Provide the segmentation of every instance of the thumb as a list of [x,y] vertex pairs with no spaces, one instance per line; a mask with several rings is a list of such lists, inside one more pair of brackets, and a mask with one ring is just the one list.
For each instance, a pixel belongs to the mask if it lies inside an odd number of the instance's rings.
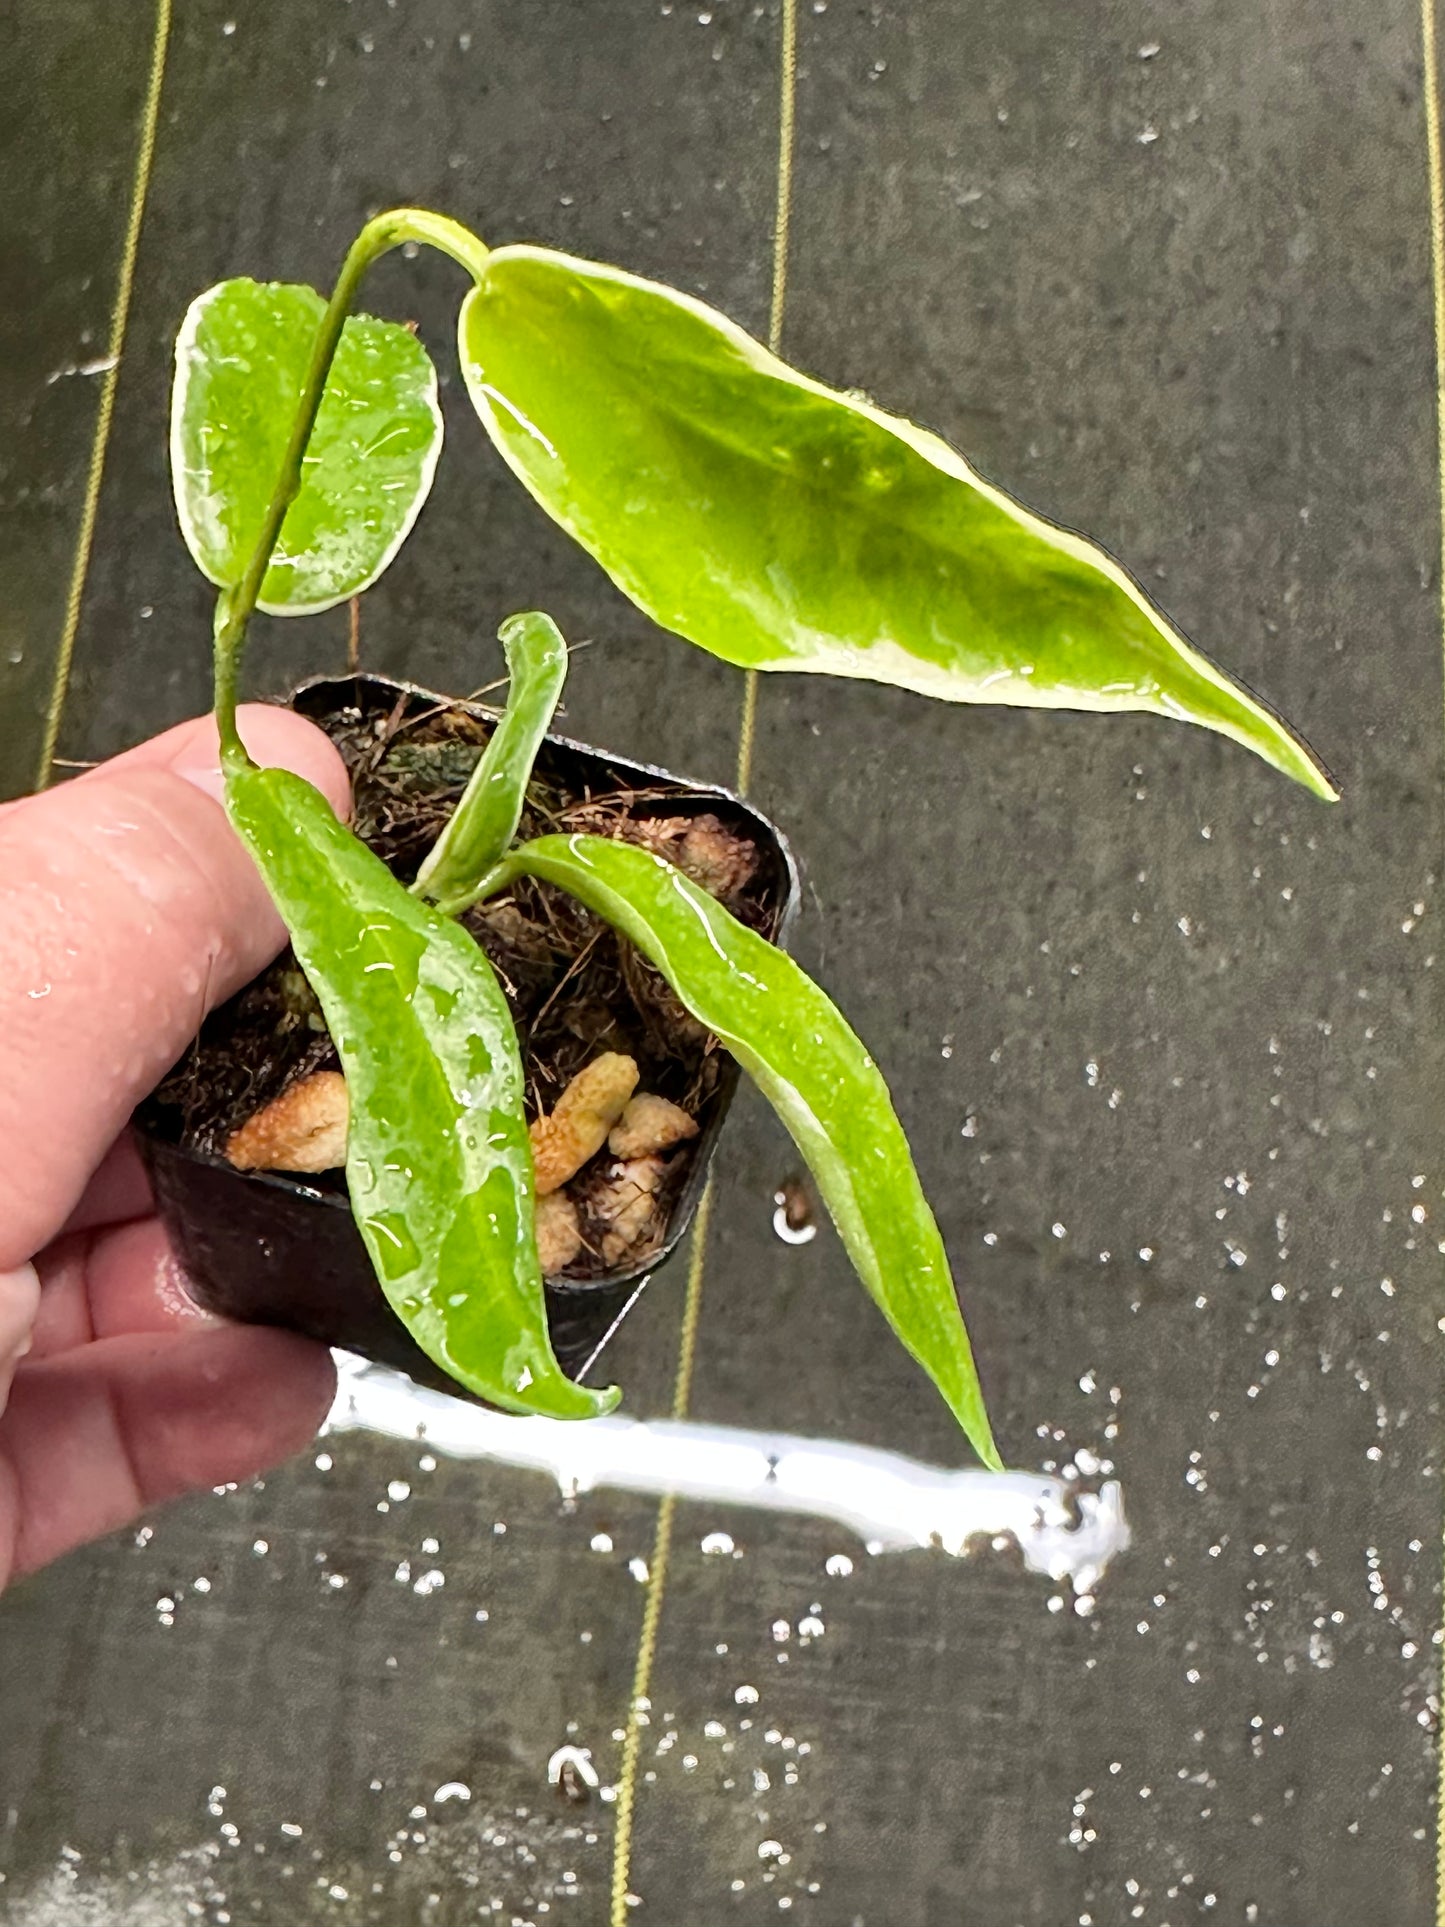
[[[6,1048],[0,1095],[0,1272],[24,1263],[61,1228],[99,1160],[139,1101],[180,1055],[203,1015],[254,976],[280,950],[285,932],[258,873],[225,817],[214,723],[207,718],[182,725],[70,783],[0,810],[0,1033]],[[335,748],[314,725],[278,707],[248,706],[241,711],[241,732],[258,763],[285,766],[315,784],[339,810],[348,802],[347,774]]]

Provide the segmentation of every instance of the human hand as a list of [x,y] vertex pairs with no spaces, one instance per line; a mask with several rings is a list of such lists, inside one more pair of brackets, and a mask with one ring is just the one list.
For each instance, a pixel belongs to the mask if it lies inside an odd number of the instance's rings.
[[[280,949],[285,933],[258,873],[223,815],[215,729],[209,718],[184,724],[56,789],[0,808],[0,1419],[0,1584],[124,1523],[144,1507],[187,1490],[248,1477],[301,1448],[326,1414],[335,1379],[325,1348],[288,1333],[224,1324],[201,1313],[187,1298],[126,1127],[130,1111],[181,1054],[204,1013],[250,980]],[[340,812],[349,800],[342,759],[318,729],[288,711],[251,705],[241,710],[241,732],[258,763],[283,765],[316,784]]]

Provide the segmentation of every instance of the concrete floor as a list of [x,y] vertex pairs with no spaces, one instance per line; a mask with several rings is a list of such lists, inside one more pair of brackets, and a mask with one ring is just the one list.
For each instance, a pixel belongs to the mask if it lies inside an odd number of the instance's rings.
[[[1439,1483],[1440,1030],[1436,978],[1441,712],[1428,213],[1416,19],[1406,0],[801,2],[794,229],[784,346],[801,366],[929,422],[1032,504],[1105,540],[1193,636],[1305,728],[1346,791],[1330,811],[1224,742],[1158,722],[957,710],[869,687],[771,679],[762,688],[753,794],[794,836],[808,883],[799,947],[888,1072],[954,1257],[1006,1455],[1021,1468],[1113,1461],[1135,1538],[1079,1612],[1073,1594],[1003,1554],[869,1554],[840,1525],[699,1501],[681,1507],[646,1746],[633,1877],[643,1919],[888,1927],[1426,1926],[1432,1906]],[[566,1508],[546,1477],[348,1432],[256,1488],[196,1499],[13,1590],[0,1609],[0,1918],[16,1927],[85,1923],[605,1921],[612,1808],[563,1803],[545,1782],[548,1756],[570,1738],[615,1776],[655,1502],[604,1490]],[[194,0],[179,9],[62,753],[100,756],[206,704],[208,601],[173,529],[164,461],[169,343],[189,297],[225,272],[325,282],[367,212],[402,199],[667,278],[766,328],[775,178],[777,0],[355,0],[265,9]],[[148,8],[21,0],[0,212],[6,295],[0,330],[0,778],[24,789],[37,756],[91,436],[103,343],[147,56]],[[652,630],[538,514],[483,444],[451,384],[450,438],[432,504],[362,618],[366,662],[463,691],[497,673],[499,617],[543,605],[578,639],[568,732],[706,778],[732,772],[740,690],[734,673]],[[728,1137],[708,1268],[695,1417],[959,1462],[947,1416],[882,1330],[829,1233],[796,1250],[773,1237],[771,1194],[792,1158],[759,1102],[742,1102]],[[676,1262],[645,1296],[614,1352],[633,1413],[665,1409],[684,1278]],[[417,320],[445,366],[458,276],[444,261],[387,264],[375,304]],[[257,690],[342,661],[345,613],[258,631]]]

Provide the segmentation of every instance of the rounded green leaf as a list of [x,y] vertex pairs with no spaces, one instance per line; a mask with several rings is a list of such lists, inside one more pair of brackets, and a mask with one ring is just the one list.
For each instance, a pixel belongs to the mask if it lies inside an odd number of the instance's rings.
[[1265,704],[1193,648],[1116,562],[1084,538],[1046,522],[976,475],[962,456],[936,435],[795,372],[720,314],[691,298],[613,268],[521,245],[493,251],[461,311],[460,354],[468,389],[492,440],[541,505],[597,559],[628,596],[655,620],[729,662],[762,670],[809,671],[888,682],[946,700],[1107,711],[1148,710],[1201,724],[1236,739],[1325,798],[1335,791],[1310,751]]
[[[423,345],[400,324],[359,316],[346,320],[302,468],[300,488],[288,511],[258,602],[270,614],[319,612],[371,585],[397,553],[429,492],[443,437],[435,370]],[[310,287],[235,279],[218,284],[192,302],[177,340],[170,434],[172,485],[182,532],[197,566],[220,588],[233,588],[241,581],[278,478],[325,302]]]

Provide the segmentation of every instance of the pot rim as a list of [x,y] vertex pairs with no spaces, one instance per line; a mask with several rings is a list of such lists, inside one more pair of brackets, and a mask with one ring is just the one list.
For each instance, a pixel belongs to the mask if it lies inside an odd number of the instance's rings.
[[[777,948],[786,948],[786,940],[796,922],[802,886],[801,874],[788,835],[749,798],[721,783],[706,782],[677,771],[649,763],[549,729],[543,738],[545,744],[557,746],[584,756],[603,759],[617,767],[686,788],[700,795],[720,798],[752,818],[763,829],[782,860],[785,876],[777,929],[771,940]],[[496,724],[505,711],[472,698],[446,696],[402,678],[382,672],[360,669],[335,674],[317,673],[294,684],[287,697],[278,700],[281,706],[296,707],[297,699],[312,692],[350,684],[369,683],[384,686],[406,696],[477,716]]]

